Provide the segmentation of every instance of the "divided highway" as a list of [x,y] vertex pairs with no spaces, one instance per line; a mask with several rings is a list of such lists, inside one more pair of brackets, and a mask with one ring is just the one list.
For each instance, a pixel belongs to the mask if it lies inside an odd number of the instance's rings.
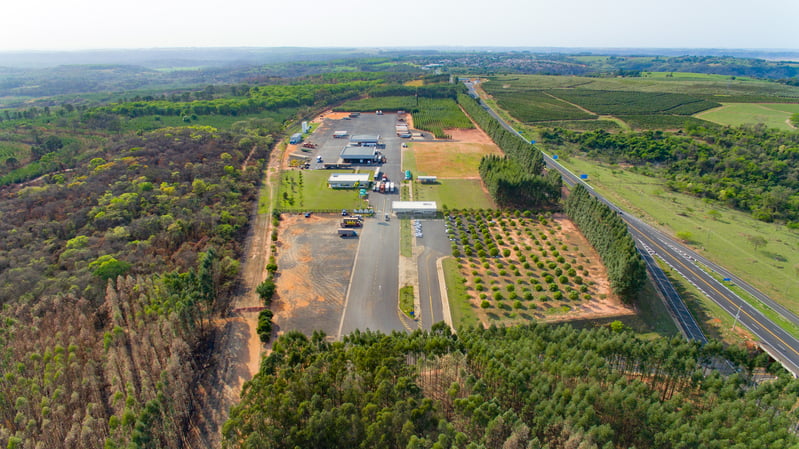
[[[799,376],[799,341],[784,330],[701,268],[696,265],[697,261],[722,276],[729,279],[793,323],[799,325],[798,317],[728,271],[700,256],[662,232],[636,218],[629,215],[593,190],[590,186],[551,157],[545,154],[544,159],[547,166],[560,172],[565,183],[570,186],[581,183],[600,201],[606,204],[622,216],[644,255],[645,261],[649,256],[648,264],[652,263],[650,255],[656,255],[691,282],[719,306],[736,318],[736,322],[750,330],[760,341],[760,346],[795,376]],[[693,318],[685,316],[687,311],[680,299],[674,312],[687,338],[706,341]],[[655,284],[671,304],[675,302],[676,293],[666,278],[655,274]],[[478,100],[485,109],[508,130],[524,138],[481,100]],[[472,82],[464,82],[473,97],[478,98]]]

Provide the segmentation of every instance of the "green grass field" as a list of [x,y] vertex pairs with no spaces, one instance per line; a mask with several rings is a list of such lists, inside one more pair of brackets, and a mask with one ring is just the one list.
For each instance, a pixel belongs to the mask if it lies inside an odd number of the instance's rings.
[[[332,189],[328,187],[327,180],[334,171],[328,170],[295,170],[283,172],[277,199],[277,208],[284,211],[334,211],[344,209],[356,209],[368,207],[368,203],[358,197],[358,189]],[[338,170],[337,173],[354,172],[351,170]]]
[[442,264],[443,268],[448,299],[454,327],[457,328],[476,326],[480,325],[479,321],[475,313],[469,300],[469,296],[459,271],[457,258],[448,257],[444,259]]
[[437,201],[439,208],[444,207],[451,209],[462,209],[477,208],[492,209],[496,207],[490,197],[483,189],[479,179],[440,179],[438,184],[422,184],[414,181],[414,201]]
[[[696,198],[668,191],[660,180],[638,174],[621,167],[595,163],[560,155],[560,161],[575,173],[588,175],[588,182],[598,191],[623,208],[674,235],[679,232],[689,234],[690,245],[699,252],[730,270],[794,312],[799,314],[799,300],[793,293],[799,289],[799,232],[789,230],[785,226],[757,221],[748,214],[730,209],[720,204],[711,204]],[[766,246],[755,249],[749,242],[747,236],[760,236],[767,240]]]
[[788,124],[788,120],[791,115],[795,113],[799,113],[799,104],[745,103],[730,103],[718,108],[696,114],[695,117],[722,125],[736,126],[746,124],[755,124],[762,123],[769,127],[784,130],[794,130],[794,128]]

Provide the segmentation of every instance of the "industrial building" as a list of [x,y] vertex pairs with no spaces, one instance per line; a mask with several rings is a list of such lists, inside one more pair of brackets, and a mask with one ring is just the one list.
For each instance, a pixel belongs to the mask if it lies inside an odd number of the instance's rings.
[[431,217],[437,215],[438,211],[436,202],[428,201],[392,201],[392,210],[398,217],[407,216],[427,216]]
[[350,139],[350,144],[354,146],[376,146],[380,145],[380,135],[353,135]]
[[373,146],[347,146],[341,151],[340,156],[342,162],[357,164],[369,164],[377,162],[381,159],[379,151]]
[[328,184],[330,188],[338,189],[336,188],[346,189],[362,187],[368,187],[370,183],[370,179],[371,175],[368,173],[332,173],[328,179]]

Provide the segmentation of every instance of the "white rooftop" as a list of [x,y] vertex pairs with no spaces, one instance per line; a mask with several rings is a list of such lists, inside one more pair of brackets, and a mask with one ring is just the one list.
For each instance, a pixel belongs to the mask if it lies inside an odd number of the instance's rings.
[[328,179],[328,182],[339,182],[364,181],[369,181],[371,174],[369,173],[332,173]]
[[437,206],[436,202],[432,201],[392,201],[392,209],[395,210],[399,209],[404,210],[410,209],[419,210],[437,210]]

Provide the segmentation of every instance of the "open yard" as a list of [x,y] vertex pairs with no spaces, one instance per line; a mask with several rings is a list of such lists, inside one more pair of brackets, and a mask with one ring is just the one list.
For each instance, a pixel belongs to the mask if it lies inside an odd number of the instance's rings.
[[409,148],[405,150],[406,167],[416,175],[436,176],[440,178],[479,178],[478,168],[481,158],[485,155],[502,153],[493,143],[449,142],[440,142],[417,142],[410,144]]
[[755,124],[762,123],[769,127],[785,130],[793,130],[795,128],[789,124],[789,117],[795,113],[799,113],[799,104],[750,103],[729,103],[717,108],[697,114],[696,117],[709,121],[723,125],[737,126],[744,124]]
[[279,333],[288,330],[298,330],[308,335],[317,330],[322,330],[329,336],[336,335],[343,310],[347,287],[359,239],[340,239],[336,233],[340,217],[311,215],[308,219],[299,214],[283,214],[279,229],[280,239],[277,249],[277,260],[279,275],[276,280],[277,295],[272,305],[275,316],[274,320]]
[[605,269],[599,257],[570,221],[562,217],[525,216],[496,211],[472,211],[453,214],[447,218],[454,255],[457,259],[464,289],[460,295],[454,289],[450,298],[456,319],[474,315],[483,325],[524,323],[535,320],[568,320],[581,318],[618,317],[633,315],[635,310],[623,304],[611,293]]
[[281,183],[278,195],[276,209],[284,211],[334,211],[344,209],[359,209],[368,207],[368,203],[358,197],[358,189],[332,189],[328,187],[327,180],[333,172],[340,173],[355,172],[351,170],[293,170],[282,173]]

